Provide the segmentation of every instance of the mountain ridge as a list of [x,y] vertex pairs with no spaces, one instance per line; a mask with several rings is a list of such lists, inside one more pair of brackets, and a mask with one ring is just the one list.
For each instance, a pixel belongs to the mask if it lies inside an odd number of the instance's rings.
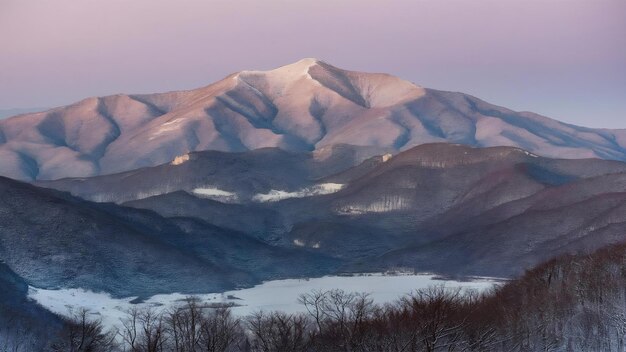
[[271,147],[294,151],[318,151],[341,143],[369,148],[360,161],[374,155],[399,152],[424,143],[445,142],[481,147],[498,146],[515,146],[543,156],[562,158],[595,158],[626,160],[626,130],[595,129],[566,124],[534,113],[513,111],[462,93],[448,92],[425,88],[387,74],[343,70],[316,59],[304,59],[295,63],[267,71],[243,71],[231,74],[219,81],[197,89],[150,94],[135,94],[88,98],[73,104],[38,113],[26,114],[0,121],[0,175],[22,180],[50,180],[68,177],[85,177],[108,174],[162,164],[193,151],[213,150],[235,152]]
[[85,179],[66,179],[48,182],[38,181],[35,185],[59,189],[89,200],[115,202],[126,207],[152,210],[166,218],[193,218],[248,235],[279,248],[303,249],[342,261],[344,270],[357,272],[386,270],[396,267],[450,274],[513,276],[556,253],[590,251],[600,245],[622,241],[626,222],[623,211],[626,201],[626,163],[599,159],[550,159],[513,147],[479,148],[447,143],[421,144],[393,156],[373,157],[358,165],[338,170],[316,160],[313,152],[288,152],[277,148],[235,153],[209,151],[193,153],[179,165],[169,163],[155,167]]

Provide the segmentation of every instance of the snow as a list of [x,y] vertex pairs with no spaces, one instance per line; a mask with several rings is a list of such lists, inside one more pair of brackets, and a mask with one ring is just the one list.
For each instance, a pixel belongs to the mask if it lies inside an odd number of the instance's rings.
[[270,83],[271,88],[277,92],[283,92],[287,87],[292,85],[302,79],[306,80],[314,85],[319,86],[319,82],[313,79],[309,73],[309,69],[313,66],[318,64],[320,61],[314,58],[305,58],[294,63],[271,70],[265,71],[255,71],[247,70],[239,72],[234,78],[239,81],[242,81],[249,85],[257,78],[261,77],[265,80]]
[[[224,303],[236,304],[232,312],[239,316],[244,316],[259,310],[270,311],[276,310],[290,313],[304,312],[304,307],[297,302],[299,296],[314,290],[329,290],[338,288],[348,292],[367,292],[375,302],[381,304],[393,301],[415,290],[435,285],[443,285],[447,288],[458,288],[481,291],[491,288],[501,280],[490,278],[476,278],[467,282],[439,280],[431,274],[401,274],[391,275],[379,273],[352,276],[330,276],[308,279],[291,279],[268,281],[251,288],[224,292],[195,295],[201,302],[209,304]],[[173,306],[179,305],[188,295],[179,293],[155,295],[141,303],[131,303],[136,297],[115,299],[106,293],[98,293],[78,288],[51,290],[29,287],[28,297],[54,313],[66,316],[70,316],[81,308],[88,309],[92,317],[101,318],[105,326],[112,328],[121,328],[121,319],[126,318],[126,312],[133,307],[151,307],[158,311],[164,311]]]
[[164,123],[148,138],[149,142],[159,137],[164,134],[180,129],[179,125],[185,121],[185,119],[183,118],[178,118]]
[[[307,246],[307,243],[304,241],[300,239],[294,239],[293,242],[294,245],[299,247],[303,247]],[[316,242],[314,243],[310,243],[308,244],[310,248],[319,249],[320,247],[320,242]]]
[[293,192],[278,190],[272,190],[268,193],[264,194],[257,194],[253,197],[253,201],[262,202],[273,202],[291,198],[300,198],[319,195],[323,195],[335,193],[341,190],[344,186],[343,184],[331,183],[325,183],[316,185]]
[[125,317],[126,313],[131,306],[128,299],[115,299],[105,293],[98,293],[81,289],[70,289],[48,290],[40,289],[30,286],[28,292],[28,297],[50,311],[57,314],[71,318],[74,313],[78,313],[79,309],[84,308],[88,310],[92,318],[96,319],[100,318],[105,326],[110,328],[115,327],[119,327],[121,323],[121,319]]
[[294,198],[305,197],[299,192],[289,192],[278,190],[272,190],[268,193],[264,194],[256,194],[253,198],[254,201],[261,202],[272,202],[290,198]]
[[412,200],[406,197],[397,195],[385,195],[380,199],[369,203],[363,204],[355,203],[341,206],[337,209],[337,213],[343,215],[350,215],[372,213],[382,213],[410,209],[412,205]]
[[257,96],[262,97],[264,96],[262,92],[255,87],[249,83],[238,74],[234,77],[235,79],[243,84],[250,89],[254,91],[254,92]]
[[191,191],[195,194],[199,196],[212,199],[223,202],[237,202],[238,196],[236,193],[222,190],[214,187],[208,187],[204,188],[196,188]]
[[185,154],[175,157],[175,158],[171,163],[171,165],[177,166],[182,164],[189,160],[190,158],[189,154]]

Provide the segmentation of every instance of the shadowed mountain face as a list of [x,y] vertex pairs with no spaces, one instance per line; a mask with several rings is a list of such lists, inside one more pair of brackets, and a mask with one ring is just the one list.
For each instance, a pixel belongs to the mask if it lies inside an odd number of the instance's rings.
[[0,346],[3,351],[40,351],[47,350],[48,342],[53,340],[64,326],[63,320],[27,298],[28,286],[26,282],[12,271],[8,266],[0,261]]
[[565,158],[596,158],[626,160],[626,130],[591,129],[564,124],[532,113],[520,113],[496,106],[464,94],[426,89],[390,75],[346,71],[314,59],[305,60],[270,71],[242,71],[206,87],[188,91],[143,95],[118,95],[99,98],[89,98],[72,105],[44,112],[24,115],[0,121],[0,175],[23,180],[48,180],[66,177],[83,177],[108,174],[163,164],[189,152],[209,150],[239,152],[274,146],[294,152],[311,151],[323,152],[334,145],[341,144],[368,147],[360,160],[372,155],[407,150],[417,145],[435,142],[449,142],[481,147],[496,146],[516,146],[543,156]]
[[593,250],[607,243],[626,241],[626,163],[597,160],[558,160],[542,158],[518,149],[503,147],[478,149],[442,144],[420,146],[400,154],[351,182],[339,192],[321,197],[317,203],[294,199],[278,203],[277,207],[293,226],[286,237],[295,243],[343,258],[350,258],[350,268],[356,270],[378,270],[393,267],[404,267],[463,275],[481,275],[512,276],[560,253]]
[[[236,154],[212,152],[193,153],[184,163],[142,169],[131,172],[86,179],[70,179],[39,183],[94,200],[108,195],[107,199],[127,206],[153,210],[167,218],[188,218],[245,234],[274,248],[299,249],[341,261],[343,270],[367,271],[403,267],[454,274],[513,276],[542,261],[564,252],[590,251],[604,244],[624,241],[626,233],[626,163],[596,159],[569,160],[544,158],[520,149],[508,147],[478,148],[443,143],[421,145],[394,156],[374,157],[357,166],[334,173],[337,169],[318,162],[311,153],[289,153],[275,148]],[[169,189],[164,186],[163,180],[174,180]],[[132,190],[146,186],[139,195]]]
[[[66,191],[85,199],[100,202],[114,202],[119,203],[182,190],[206,198],[213,199],[226,203],[240,203],[249,201],[257,194],[266,194],[272,190],[295,191],[310,187],[324,177],[345,171],[358,164],[369,151],[365,148],[343,145],[337,145],[322,152],[290,152],[275,148],[265,148],[247,152],[232,153],[213,151],[197,152],[184,155],[170,163],[116,174],[85,178],[74,178],[51,181],[38,181],[33,184]],[[372,157],[361,168],[381,162],[382,157]]]
[[268,279],[291,276],[313,276],[331,271],[337,261],[312,253],[304,252],[300,249],[274,247],[236,231],[224,229],[198,220],[187,218],[164,218],[150,211],[123,208],[112,204],[90,203],[56,191],[42,189],[0,177],[0,257],[7,266],[31,285],[38,287],[78,287],[120,295],[150,295],[162,292],[218,292],[226,289],[250,285]]

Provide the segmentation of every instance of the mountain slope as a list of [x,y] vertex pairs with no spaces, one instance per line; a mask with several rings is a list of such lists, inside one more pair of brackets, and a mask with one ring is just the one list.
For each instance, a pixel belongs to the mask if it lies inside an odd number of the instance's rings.
[[[107,201],[119,203],[182,190],[203,197],[229,203],[239,203],[251,200],[255,195],[268,193],[272,190],[279,190],[291,192],[316,185],[318,179],[344,171],[356,165],[366,151],[361,148],[344,145],[335,145],[322,153],[298,152],[290,152],[275,148],[264,148],[251,151],[233,153],[214,151],[194,152],[183,156],[170,163],[115,174],[84,178],[69,178],[51,181],[36,181],[36,185],[70,192],[74,195],[89,200],[101,202]],[[368,163],[381,162],[381,157],[372,157]]]
[[[421,145],[391,157],[374,157],[357,166],[332,174],[317,163],[310,153],[290,153],[274,149],[237,153],[206,152],[190,154],[189,160],[179,165],[168,164],[124,173],[85,179],[69,179],[39,183],[94,199],[106,194],[126,206],[153,210],[166,217],[184,217],[197,219],[249,235],[282,248],[298,248],[342,260],[345,270],[371,271],[401,266],[447,273],[512,276],[558,253],[594,250],[598,246],[625,240],[626,163],[596,159],[549,159],[512,147],[471,148],[461,145],[438,143]],[[147,198],[132,191],[143,184],[133,180],[145,180],[144,185],[161,191]],[[313,192],[313,185],[342,185],[327,192]],[[163,189],[162,179],[176,183],[169,192]],[[199,185],[211,190],[213,195],[193,192]],[[225,200],[218,191],[231,193]],[[123,190],[116,193],[116,184]]]
[[[400,154],[333,194],[312,205],[296,199],[281,202],[283,217],[295,225],[286,237],[296,243],[338,256],[356,260],[355,270],[377,270],[392,267],[405,267],[461,275],[513,276],[560,253],[591,251],[605,244],[624,242],[626,236],[626,163],[597,160],[557,160],[538,157],[518,149],[503,147],[478,149],[442,144],[420,146]],[[325,221],[314,220],[323,216]]]
[[0,261],[0,350],[5,351],[39,351],[48,350],[49,343],[55,339],[65,324],[61,317],[55,315],[28,298],[28,286],[26,282]]
[[249,285],[271,278],[306,275],[311,276],[331,272],[337,261],[296,249],[277,248],[239,232],[223,229],[199,220],[180,218],[165,219],[150,211],[130,209],[110,204],[90,203],[56,191],[42,189],[5,178],[0,178],[0,257],[6,265],[31,285],[44,288],[73,287],[109,292],[115,295],[148,295],[165,292],[216,292],[226,289]]
[[464,94],[426,89],[390,75],[353,72],[340,69],[315,59],[304,60],[269,71],[242,71],[208,86],[194,90],[146,95],[119,95],[100,98],[89,98],[72,105],[34,114],[28,114],[0,121],[0,175],[25,180],[47,180],[68,177],[83,177],[126,171],[165,163],[190,152],[207,150],[244,151],[267,147],[277,147],[292,151],[319,151],[337,144],[346,144],[369,147],[367,156],[405,150],[417,145],[434,142],[451,142],[480,147],[497,146],[516,146],[544,156],[564,158],[597,158],[626,160],[626,130],[591,129],[564,124],[532,113],[520,113],[496,106]]

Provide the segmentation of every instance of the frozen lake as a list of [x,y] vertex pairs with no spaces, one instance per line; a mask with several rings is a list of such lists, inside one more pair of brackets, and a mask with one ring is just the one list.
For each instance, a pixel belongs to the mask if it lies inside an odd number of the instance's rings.
[[[502,281],[496,279],[478,278],[468,281],[441,280],[430,274],[402,274],[398,275],[380,274],[364,274],[354,276],[329,276],[307,279],[290,279],[269,281],[250,288],[219,293],[201,294],[194,295],[203,303],[212,304],[235,304],[233,311],[236,315],[243,316],[259,310],[270,311],[277,310],[291,313],[304,311],[304,307],[298,303],[298,297],[313,290],[329,290],[338,288],[348,292],[369,292],[375,303],[385,303],[393,301],[415,290],[443,284],[446,288],[483,291]],[[30,287],[29,297],[48,309],[58,314],[68,316],[74,311],[83,308],[88,309],[94,318],[101,318],[107,327],[119,327],[121,318],[125,317],[125,313],[133,306],[152,307],[158,310],[163,310],[181,303],[188,295],[180,293],[157,295],[137,304],[131,303],[136,297],[116,299],[105,293],[97,293],[80,289],[48,290]]]

